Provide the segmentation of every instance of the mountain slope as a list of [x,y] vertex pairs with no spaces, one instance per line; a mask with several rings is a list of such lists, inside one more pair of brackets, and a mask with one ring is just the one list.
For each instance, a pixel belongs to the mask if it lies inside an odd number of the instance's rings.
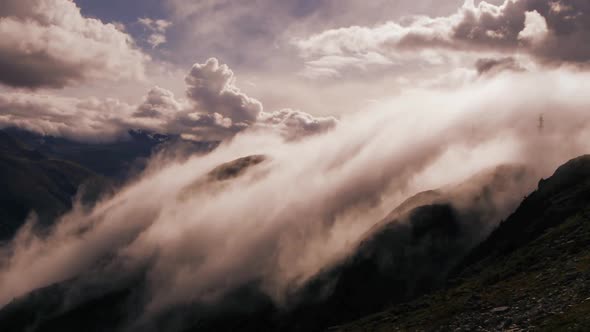
[[[344,322],[382,308],[388,304],[407,300],[439,286],[446,273],[431,279],[431,270],[449,271],[487,232],[479,233],[474,230],[490,229],[498,219],[492,211],[501,210],[511,211],[517,203],[514,199],[500,200],[530,179],[525,169],[518,167],[501,167],[491,172],[468,180],[469,184],[423,193],[409,199],[393,211],[390,215],[364,236],[352,256],[329,267],[300,290],[295,291],[286,307],[279,307],[264,293],[256,282],[238,287],[216,303],[192,303],[172,308],[140,326],[128,326],[140,313],[144,278],[142,274],[120,283],[110,280],[104,284],[79,286],[81,280],[71,280],[40,290],[16,300],[0,311],[0,325],[18,329],[29,327],[34,331],[57,329],[61,331],[76,331],[91,326],[98,329],[147,331],[154,330],[181,331],[316,331],[335,323]],[[251,156],[221,165],[210,172],[202,181],[219,181],[219,185],[241,174],[246,168],[253,167],[265,159],[261,156]],[[198,182],[188,187],[184,195],[189,195],[200,187]],[[68,298],[68,294],[84,294],[73,302]],[[86,313],[83,320],[76,318],[78,312]],[[122,312],[117,308],[136,308],[129,312]],[[94,311],[102,313],[100,317],[91,315]],[[388,261],[387,256],[400,258]],[[75,289],[86,289],[82,293]]]
[[93,172],[72,162],[49,158],[35,150],[30,149],[22,142],[0,131],[0,195],[0,240],[9,239],[22,224],[29,214],[34,211],[41,224],[47,224],[59,215],[69,210],[72,204],[72,199],[76,194],[80,186],[84,184],[88,199],[95,197],[107,186],[107,181]]
[[[522,196],[523,188],[530,187],[531,175],[527,168],[516,166],[501,166],[493,170],[479,174],[454,187],[421,193],[405,201],[363,237],[361,242],[351,256],[327,270],[311,282],[307,291],[306,302],[295,316],[299,324],[305,320],[310,324],[301,330],[313,330],[338,321],[345,322],[382,309],[388,305],[409,300],[443,286],[449,272],[472,248],[486,237],[500,219],[513,211]],[[326,293],[330,296],[318,299],[316,295]]]
[[462,330],[467,331],[514,330],[571,330],[586,331],[590,329],[590,216],[590,156],[582,156],[562,165],[550,179],[540,181],[538,189],[526,198],[517,210],[484,241],[470,253],[454,272],[454,278],[446,290],[424,297],[404,305],[395,306],[388,310],[345,326],[332,328],[336,331],[432,331]]
[[112,186],[124,182],[144,169],[149,158],[156,153],[160,153],[162,158],[173,157],[185,157],[197,153],[205,153],[215,148],[219,142],[199,142],[187,141],[178,136],[154,134],[142,131],[129,131],[127,139],[106,143],[88,143],[73,141],[65,138],[46,136],[16,128],[0,128],[0,195],[0,241],[9,240],[33,210],[41,225],[50,224],[55,218],[71,209],[73,197],[83,185],[83,201],[92,202]]
[[183,140],[180,136],[156,134],[138,130],[129,130],[127,138],[112,142],[92,143],[79,142],[60,137],[45,136],[15,128],[7,128],[0,131],[22,142],[31,148],[49,157],[73,162],[104,176],[113,178],[124,179],[142,170],[150,156],[158,152],[174,147],[170,150],[179,151],[186,155],[209,152],[217,146],[218,142],[200,142]]

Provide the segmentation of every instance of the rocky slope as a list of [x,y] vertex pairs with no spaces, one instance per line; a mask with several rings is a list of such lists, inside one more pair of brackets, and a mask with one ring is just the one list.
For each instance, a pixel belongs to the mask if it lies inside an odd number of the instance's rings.
[[333,327],[331,331],[494,331],[565,330],[586,331],[590,329],[590,156],[582,156],[562,165],[550,179],[540,181],[537,190],[527,197],[516,211],[505,221],[482,243],[475,248],[455,269],[446,289],[365,318],[348,325]]

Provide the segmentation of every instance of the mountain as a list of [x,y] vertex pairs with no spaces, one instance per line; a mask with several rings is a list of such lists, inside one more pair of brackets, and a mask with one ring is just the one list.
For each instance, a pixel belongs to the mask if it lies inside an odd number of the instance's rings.
[[[125,329],[129,319],[139,312],[132,312],[131,307],[141,308],[141,301],[144,288],[145,276],[142,270],[133,275],[119,278],[114,272],[109,280],[95,280],[73,279],[37,290],[26,296],[15,300],[0,310],[0,331],[23,331],[27,330],[38,331],[113,331]],[[259,155],[255,155],[237,159],[220,165],[211,170],[202,180],[208,183],[215,183],[222,186],[225,182],[242,175],[246,170],[263,162],[267,158]],[[235,297],[252,304],[259,300],[260,293],[251,291],[247,286],[233,293]],[[178,316],[174,311],[158,317],[159,324],[167,326],[167,330],[171,330],[172,326],[177,324]],[[207,312],[207,317],[213,317],[212,322],[218,324],[221,320],[217,320],[214,310],[207,306],[197,308]],[[184,194],[189,194],[194,190],[199,190],[201,182],[197,182],[187,187]],[[142,332],[154,326],[140,326],[135,329]],[[71,294],[84,294],[78,298],[71,298]],[[187,310],[175,308],[180,312],[187,313]],[[270,305],[270,299],[263,299]],[[192,305],[191,310],[197,310]],[[224,309],[223,314],[228,314]],[[252,305],[258,310],[258,306]],[[257,327],[261,326],[256,322]]]
[[[503,166],[472,178],[460,185],[421,193],[405,201],[362,237],[349,257],[328,267],[304,286],[292,294],[290,302],[284,307],[279,307],[254,283],[240,286],[215,303],[192,303],[174,307],[149,321],[129,327],[141,314],[142,300],[145,284],[145,276],[142,272],[119,281],[89,283],[83,280],[71,280],[35,291],[29,295],[15,300],[0,311],[0,325],[14,330],[51,331],[105,330],[146,331],[158,330],[175,331],[315,331],[348,321],[379,310],[393,303],[401,303],[442,286],[448,273],[496,226],[501,217],[514,210],[524,194],[518,191],[532,178],[526,168],[515,166]],[[203,181],[229,181],[238,176],[247,168],[254,167],[265,159],[261,156],[251,156],[230,162],[213,169]],[[187,188],[187,195],[193,190],[199,190],[199,182]],[[73,302],[68,294],[85,294]]]
[[15,128],[7,128],[2,130],[6,134],[22,142],[31,148],[49,157],[69,161],[80,165],[94,172],[107,177],[123,180],[141,171],[150,157],[155,153],[171,150],[186,155],[210,152],[220,143],[215,141],[193,141],[185,140],[177,135],[166,135],[138,130],[130,130],[125,138],[116,141],[99,143],[85,142],[80,142],[61,137],[46,136]]
[[[406,200],[365,235],[351,256],[325,271],[312,281],[304,292],[304,299],[294,314],[297,324],[307,324],[298,330],[305,331],[317,330],[339,322],[345,322],[382,309],[388,305],[404,302],[420,295],[442,287],[450,271],[479,243],[484,240],[501,219],[515,209],[524,194],[522,188],[531,187],[531,171],[521,166],[501,166],[470,178],[458,186],[420,193]],[[330,294],[322,298],[315,294]]]
[[572,160],[557,169],[551,178],[540,181],[537,189],[526,198],[514,213],[497,227],[487,239],[473,249],[453,271],[446,289],[405,304],[394,306],[387,310],[347,325],[333,328],[333,331],[489,331],[510,330],[514,331],[533,330],[555,331],[559,330],[590,331],[590,231],[590,156],[583,156]]
[[0,130],[0,182],[2,190],[0,190],[0,241],[9,239],[23,223],[29,214],[34,211],[37,218],[41,225],[47,225],[59,215],[64,213],[72,207],[72,199],[76,194],[80,186],[84,185],[85,197],[86,202],[92,200],[109,185],[106,179],[88,169],[69,161],[50,158],[36,150],[32,149],[19,140],[5,133]]
[[79,192],[83,193],[83,201],[87,203],[95,201],[99,196],[127,180],[144,169],[149,158],[155,154],[160,154],[163,158],[172,157],[185,157],[198,153],[207,153],[217,146],[219,142],[200,142],[184,140],[180,136],[156,134],[138,130],[129,131],[126,139],[107,143],[85,143],[58,137],[46,136],[16,128],[5,128],[0,131],[0,184],[2,188],[0,192],[0,241],[9,240],[23,224],[31,212],[35,212],[40,226],[51,224],[55,218],[71,209],[74,196]]

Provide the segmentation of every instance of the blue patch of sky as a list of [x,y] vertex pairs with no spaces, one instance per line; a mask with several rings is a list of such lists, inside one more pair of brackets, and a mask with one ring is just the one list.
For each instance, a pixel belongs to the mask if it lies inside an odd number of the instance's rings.
[[99,19],[106,23],[111,23],[116,22],[124,24],[127,32],[133,36],[138,44],[147,50],[151,47],[144,41],[150,33],[142,25],[138,23],[138,18],[166,19],[166,11],[163,4],[163,0],[75,0],[75,2],[81,9],[82,15]]
[[76,4],[80,7],[83,15],[86,16],[98,18],[105,22],[120,22],[126,24],[136,22],[138,18],[144,17],[157,18],[161,18],[166,14],[161,0],[75,0]]

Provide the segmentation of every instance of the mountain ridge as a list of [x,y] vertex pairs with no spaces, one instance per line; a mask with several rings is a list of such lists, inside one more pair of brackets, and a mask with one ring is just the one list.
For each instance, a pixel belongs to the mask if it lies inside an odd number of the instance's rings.
[[590,155],[585,155],[571,160],[558,168],[552,176],[539,182],[537,189],[525,198],[520,207],[495,229],[488,238],[476,247],[453,272],[452,278],[445,289],[404,304],[400,304],[347,325],[333,327],[330,331],[489,331],[562,330],[587,331],[590,327],[590,253],[587,249],[590,240]]
[[[457,208],[448,203],[454,199],[448,195],[451,190],[440,191],[436,194],[428,193],[411,198],[399,205],[395,219],[384,221],[385,228],[377,228],[373,234],[367,234],[365,241],[359,242],[359,250],[349,258],[328,268],[293,295],[293,301],[284,308],[278,308],[269,297],[259,290],[256,283],[241,286],[231,292],[220,302],[214,306],[198,304],[176,307],[164,313],[152,322],[133,327],[126,326],[126,321],[119,321],[118,329],[148,331],[155,326],[180,331],[232,331],[237,329],[244,331],[276,330],[293,331],[316,331],[351,317],[359,317],[368,312],[378,310],[391,301],[399,302],[438,287],[439,281],[424,279],[419,291],[404,295],[400,291],[414,279],[427,276],[424,272],[414,271],[410,265],[397,266],[397,270],[408,274],[407,278],[388,292],[382,292],[378,289],[364,289],[356,282],[372,274],[376,285],[383,284],[391,274],[383,273],[381,268],[373,269],[372,260],[379,261],[382,254],[401,253],[409,248],[425,263],[433,249],[421,253],[423,242],[432,243],[433,248],[445,248],[444,244],[454,241],[459,245],[468,232],[465,226],[474,216],[486,215],[483,202],[493,202],[487,193],[489,185],[486,180],[495,183],[490,187],[499,188],[522,177],[522,170],[518,167],[498,169],[503,176],[495,176],[496,172],[474,185],[470,195],[463,188],[454,194],[462,200],[463,207]],[[100,289],[99,285],[95,295],[83,300],[73,307],[49,306],[44,303],[44,298],[59,299],[72,284],[67,282],[34,292],[34,297],[29,296],[18,300],[0,312],[0,324],[11,324],[18,321],[34,308],[52,308],[46,312],[35,310],[37,317],[23,319],[25,325],[35,321],[33,330],[42,331],[49,326],[56,328],[61,321],[61,331],[76,330],[84,327],[84,322],[69,317],[79,310],[109,312],[108,319],[117,320],[122,313],[110,310],[114,308],[128,308],[141,293],[143,276],[139,275],[136,280]],[[228,181],[264,160],[263,156],[250,156],[220,165],[207,174],[207,178]],[[457,252],[448,249],[437,260],[447,269],[472,246],[461,244]],[[361,306],[346,308],[343,304],[360,301],[361,296],[350,296],[350,294],[371,294]],[[400,238],[398,242],[380,240],[379,236]],[[469,213],[463,208],[470,205],[481,213]],[[370,301],[376,290],[381,293],[371,306]],[[318,293],[327,294],[328,298],[318,297]],[[182,327],[174,328],[178,323],[182,321]],[[100,301],[108,298],[107,305]],[[355,288],[357,293],[348,293]]]

